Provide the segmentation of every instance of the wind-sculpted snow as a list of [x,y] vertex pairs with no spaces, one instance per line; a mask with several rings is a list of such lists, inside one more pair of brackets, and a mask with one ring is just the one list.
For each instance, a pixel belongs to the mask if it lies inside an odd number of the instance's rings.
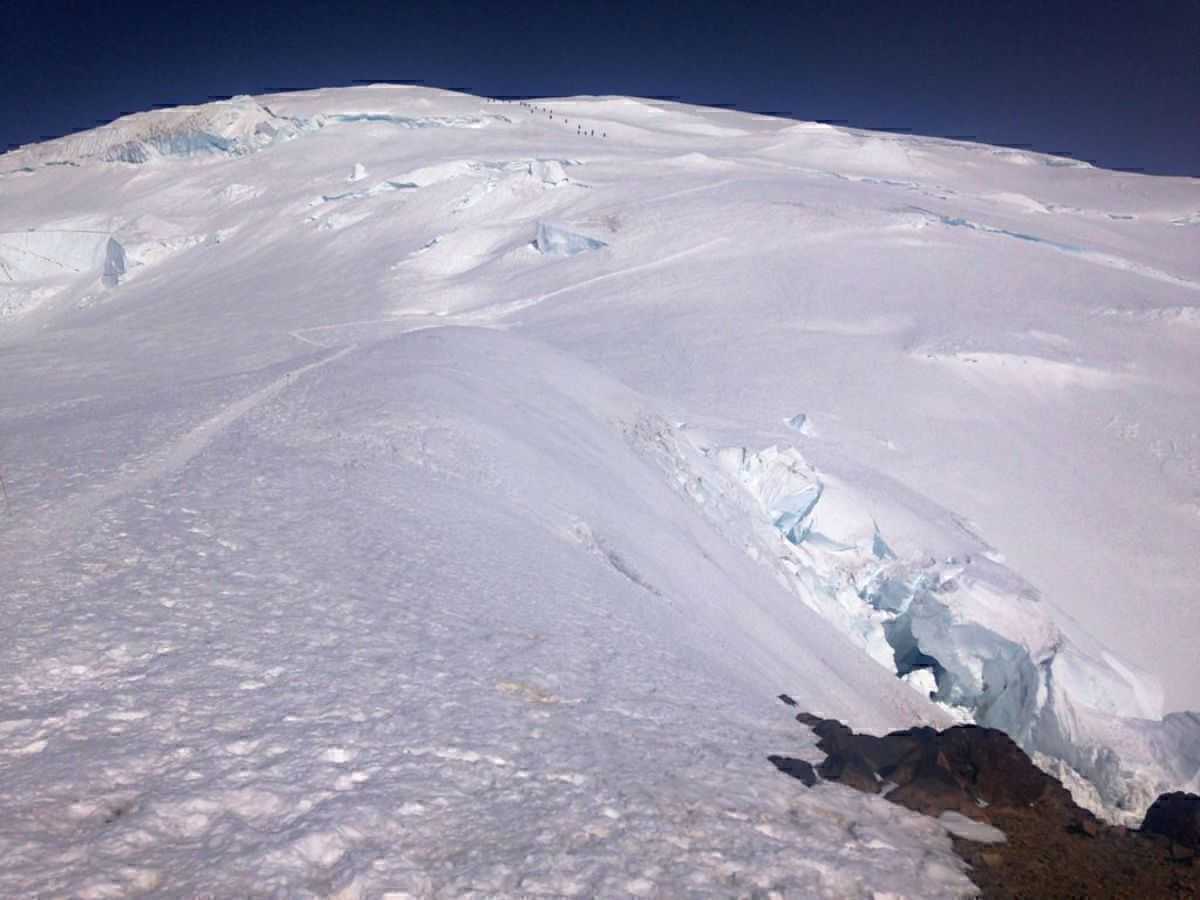
[[626,98],[500,102],[419,87],[375,86],[300,92],[147,113],[0,157],[0,594],[11,639],[0,650],[0,895],[557,896],[963,896],[971,892],[944,825],[830,784],[787,792],[766,757],[784,747],[819,762],[770,698],[784,691],[814,712],[870,732],[971,719],[1005,728],[1092,809],[1130,820],[1162,789],[1195,789],[1200,763],[1195,635],[1200,633],[1200,387],[1196,366],[1196,182],[1115,174],[1030,153]]

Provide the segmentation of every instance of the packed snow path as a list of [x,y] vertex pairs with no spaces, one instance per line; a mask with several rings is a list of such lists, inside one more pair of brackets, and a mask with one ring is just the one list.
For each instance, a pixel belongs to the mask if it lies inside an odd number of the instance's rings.
[[[269,400],[306,373],[334,361],[357,348],[351,344],[314,362],[299,366],[247,396],[229,403],[217,413],[157,450],[138,466],[98,487],[76,494],[52,510],[49,515],[35,521],[35,530],[48,540],[61,539],[82,526],[100,508],[123,496],[181,470],[224,431],[257,406]],[[38,540],[38,534],[31,534],[13,529],[13,534],[5,536],[7,540],[30,547]]]
[[969,890],[941,825],[833,786],[797,791],[765,761],[802,740],[771,698],[784,690],[813,710],[869,731],[969,715],[1009,729],[1083,799],[1113,817],[1136,816],[1157,788],[1194,786],[1200,764],[1200,718],[1160,712],[1196,706],[1200,505],[1196,181],[1113,174],[1035,154],[618,98],[574,98],[527,106],[417,88],[364,88],[286,95],[146,114],[0,158],[0,462],[9,500],[0,523],[0,594],[11,637],[0,654],[0,894],[579,895],[954,895]]

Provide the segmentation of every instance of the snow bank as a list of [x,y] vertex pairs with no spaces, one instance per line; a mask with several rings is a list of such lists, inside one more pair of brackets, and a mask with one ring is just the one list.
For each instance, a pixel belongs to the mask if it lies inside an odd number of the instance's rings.
[[418,168],[403,174],[388,179],[389,182],[398,186],[425,187],[445,181],[470,175],[476,171],[479,164],[476,160],[450,160]]
[[49,228],[16,232],[0,233],[0,280],[15,284],[48,281],[73,281],[82,276],[99,276],[103,284],[110,287],[115,286],[126,271],[125,247],[107,232],[98,230],[60,229]]
[[1187,327],[1200,328],[1200,305],[1176,305],[1166,307],[1144,308],[1120,307],[1107,307],[1098,311],[1098,315],[1135,322],[1163,323]]
[[565,183],[569,180],[560,161],[551,159],[545,160],[538,159],[529,161],[528,168],[529,175],[546,186],[555,187]]
[[0,233],[0,277],[11,282],[30,281],[66,275],[78,275],[90,272],[98,272],[108,265],[110,236],[108,232],[59,229],[38,230]]
[[931,171],[927,154],[907,140],[878,134],[819,124],[802,122],[782,129],[777,135],[782,139],[765,150],[773,156],[814,168],[839,174],[893,176],[910,175]]

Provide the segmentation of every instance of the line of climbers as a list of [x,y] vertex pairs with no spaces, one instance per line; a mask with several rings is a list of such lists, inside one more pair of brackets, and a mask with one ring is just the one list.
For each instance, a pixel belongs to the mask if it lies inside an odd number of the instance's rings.
[[[517,101],[519,105],[528,109],[531,115],[538,114],[543,114],[547,115],[549,120],[554,120],[554,112],[551,108],[534,104],[527,101]],[[577,136],[596,137],[597,135],[596,129],[592,128],[585,128],[582,124],[577,122],[576,132]],[[565,126],[569,126],[569,120],[564,117],[559,117]],[[607,138],[607,132],[602,130],[599,135],[602,138]],[[503,102],[501,101],[489,98],[487,102]]]

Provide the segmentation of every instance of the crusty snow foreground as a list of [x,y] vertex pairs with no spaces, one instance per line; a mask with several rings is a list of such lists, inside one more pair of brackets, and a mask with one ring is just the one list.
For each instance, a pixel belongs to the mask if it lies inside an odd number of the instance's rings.
[[958,895],[971,889],[941,824],[832,784],[808,792],[777,775],[766,755],[815,753],[812,740],[771,698],[785,690],[805,708],[866,730],[969,719],[1006,729],[1093,809],[1134,820],[1160,790],[1197,787],[1200,718],[1178,710],[1200,706],[1200,552],[1200,182],[1125,175],[1039,154],[619,98],[503,103],[423,88],[369,87],[252,98],[146,114],[0,157],[0,458],[7,497],[0,522],[0,587],[8,636],[0,655],[0,894],[377,895],[613,894]]

